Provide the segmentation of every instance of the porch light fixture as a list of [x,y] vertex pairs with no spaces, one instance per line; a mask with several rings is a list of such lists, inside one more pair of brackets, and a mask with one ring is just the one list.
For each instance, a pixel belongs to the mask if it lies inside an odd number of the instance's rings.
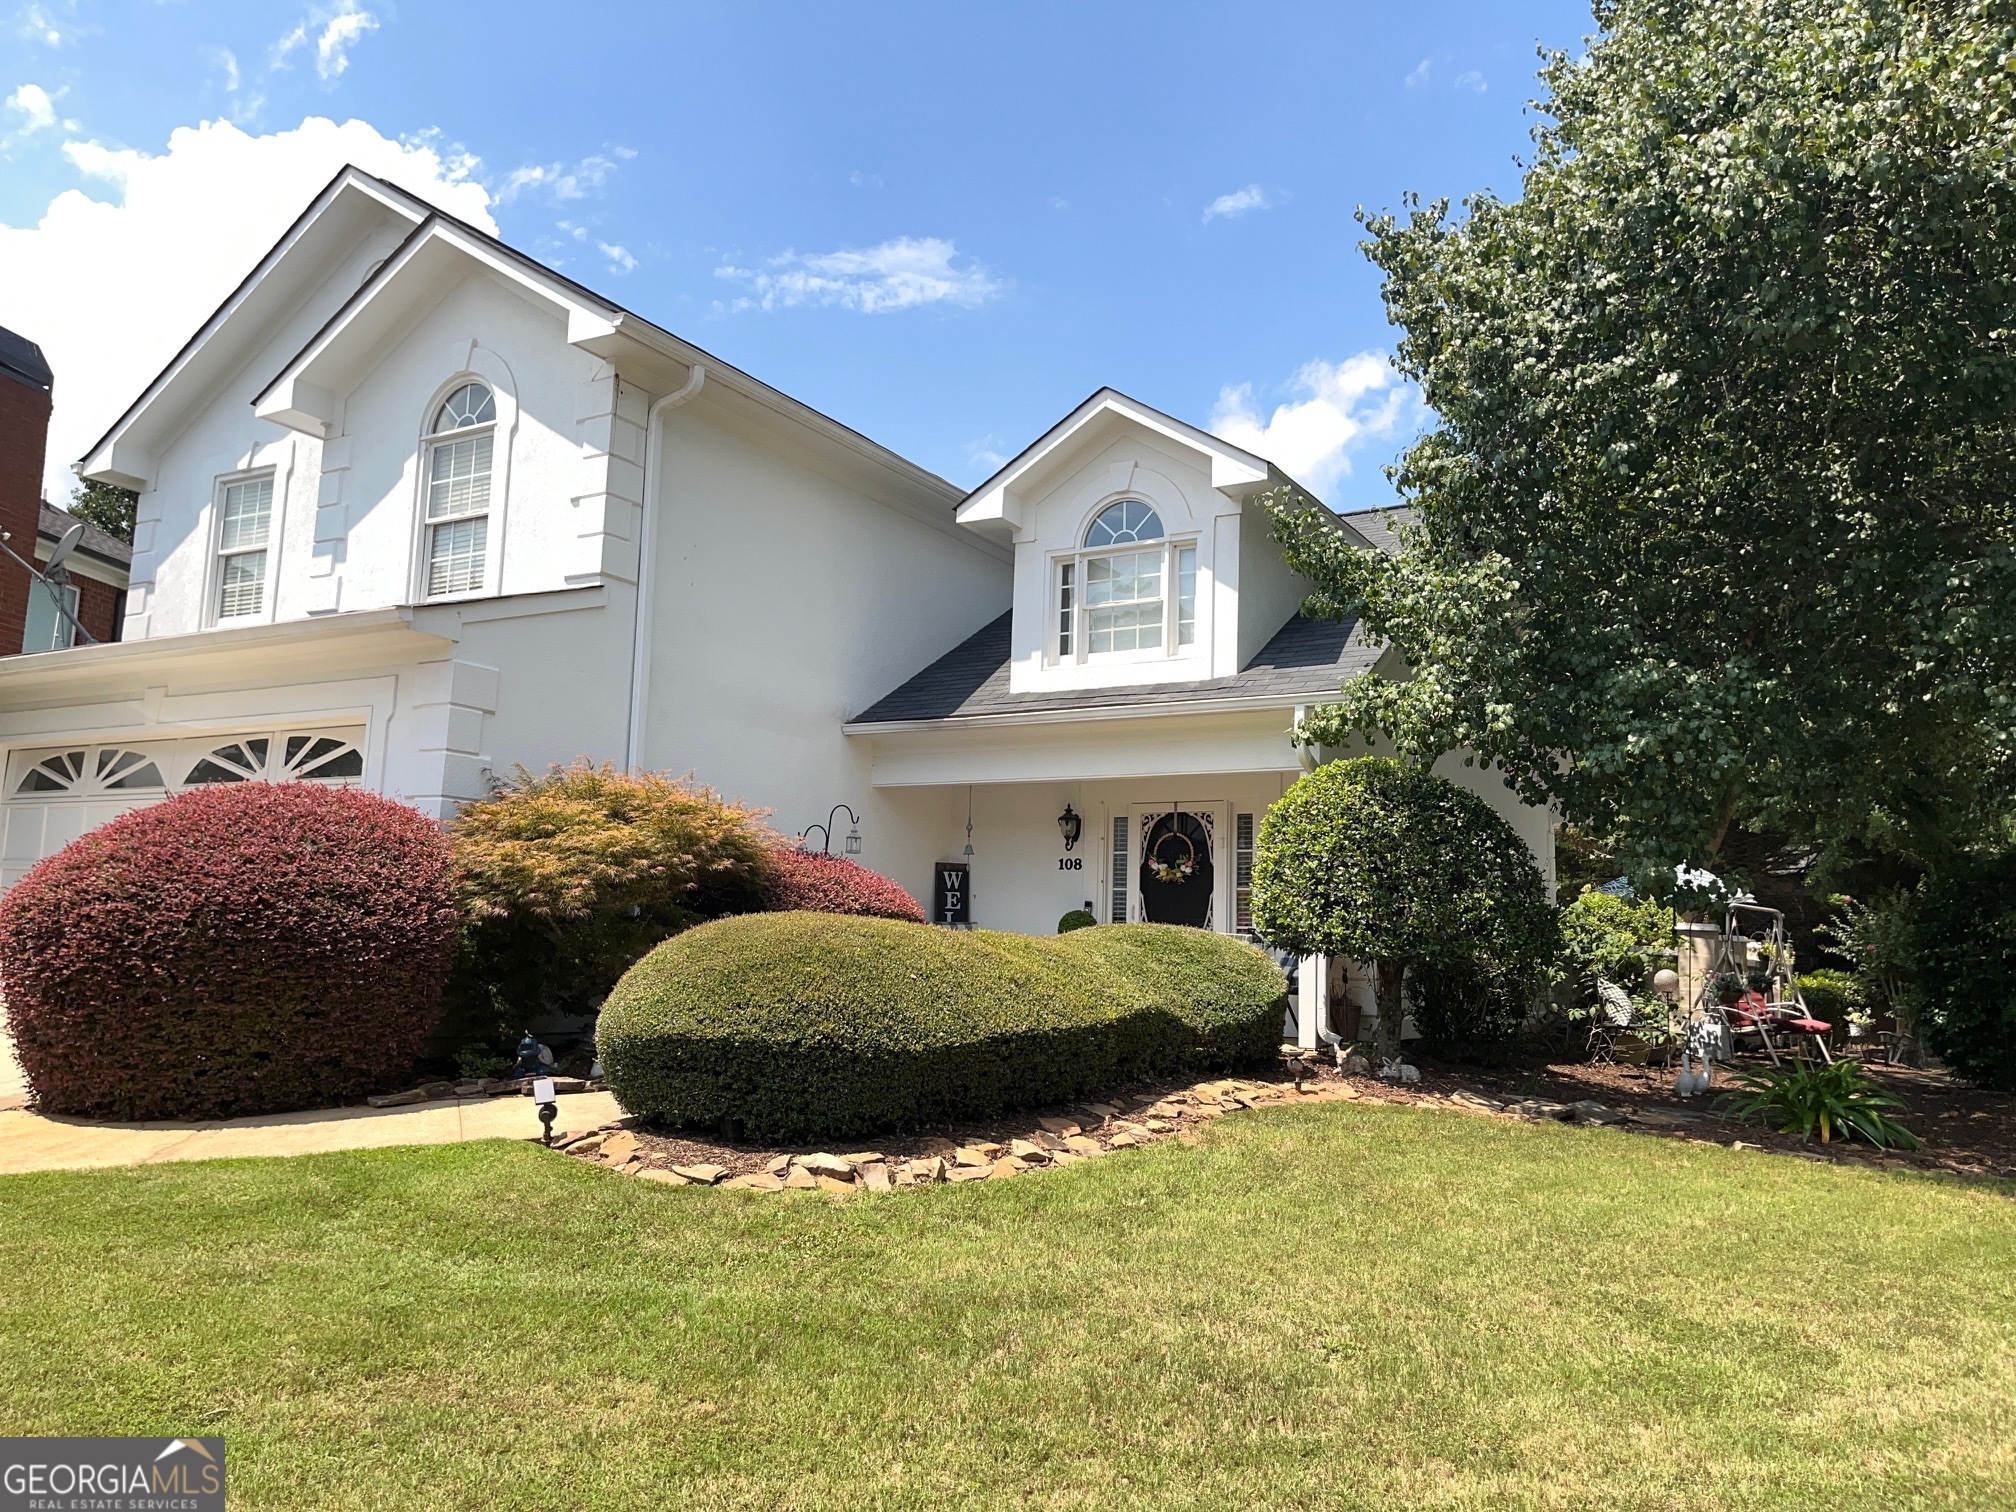
[[1066,852],[1072,851],[1082,833],[1082,819],[1067,801],[1065,809],[1058,818],[1057,822],[1061,832]]
[[859,817],[848,805],[841,803],[833,807],[826,822],[812,824],[799,834],[798,838],[801,849],[809,849],[808,840],[811,831],[818,830],[822,835],[821,854],[830,856],[831,827],[840,811],[848,813],[850,820],[850,829],[843,839],[843,848],[846,855],[860,854],[862,847],[862,838],[858,829]]

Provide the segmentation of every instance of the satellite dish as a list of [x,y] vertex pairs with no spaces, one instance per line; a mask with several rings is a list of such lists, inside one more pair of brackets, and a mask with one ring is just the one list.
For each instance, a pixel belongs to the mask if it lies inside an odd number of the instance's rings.
[[85,529],[85,523],[79,522],[70,527],[59,540],[44,563],[42,569],[45,574],[59,567],[75,549],[81,540]]

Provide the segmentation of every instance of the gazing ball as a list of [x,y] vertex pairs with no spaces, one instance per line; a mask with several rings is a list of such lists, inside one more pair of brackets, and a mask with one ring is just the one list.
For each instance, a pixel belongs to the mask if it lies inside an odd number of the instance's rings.
[[1655,994],[1670,999],[1677,995],[1680,985],[1680,979],[1676,971],[1669,968],[1662,968],[1653,975],[1652,986]]

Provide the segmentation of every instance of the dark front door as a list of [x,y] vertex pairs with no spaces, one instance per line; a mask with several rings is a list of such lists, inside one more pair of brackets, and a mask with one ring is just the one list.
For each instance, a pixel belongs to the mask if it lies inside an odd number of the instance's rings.
[[1161,813],[1143,824],[1137,882],[1143,914],[1147,921],[1210,928],[1214,885],[1211,815],[1179,811]]

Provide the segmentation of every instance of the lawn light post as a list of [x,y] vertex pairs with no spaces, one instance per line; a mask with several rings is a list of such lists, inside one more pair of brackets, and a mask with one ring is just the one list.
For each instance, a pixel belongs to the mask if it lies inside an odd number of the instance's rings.
[[830,856],[831,827],[840,812],[846,812],[850,820],[850,828],[843,841],[844,853],[849,856],[860,854],[862,842],[858,827],[860,820],[858,815],[844,802],[833,807],[826,822],[812,824],[798,835],[801,848],[807,848],[806,843],[811,832],[816,829],[822,833],[821,854]]
[[550,1147],[552,1140],[552,1130],[557,1114],[557,1101],[554,1080],[549,1077],[534,1078],[532,1089],[538,1119],[542,1127],[542,1142]]

